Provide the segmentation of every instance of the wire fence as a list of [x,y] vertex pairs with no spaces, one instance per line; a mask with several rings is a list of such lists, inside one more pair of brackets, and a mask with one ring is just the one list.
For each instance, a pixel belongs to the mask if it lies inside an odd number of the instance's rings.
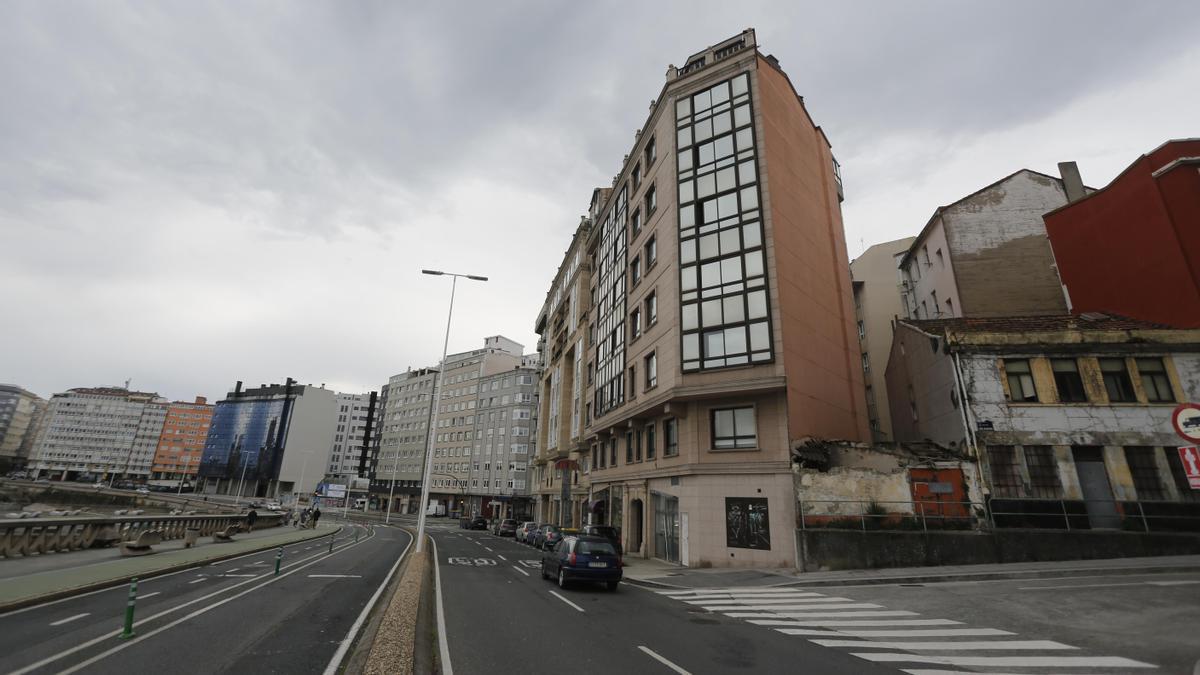
[[894,501],[856,500],[800,500],[798,504],[797,527],[802,530],[818,529],[916,531],[957,531],[1015,529],[1086,530],[1121,530],[1135,532],[1200,532],[1200,503],[1189,502],[995,498],[985,502],[944,500],[939,499]]

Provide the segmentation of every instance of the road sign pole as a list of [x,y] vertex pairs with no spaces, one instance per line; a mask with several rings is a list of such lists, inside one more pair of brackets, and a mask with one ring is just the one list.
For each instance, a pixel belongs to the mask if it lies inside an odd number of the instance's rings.
[[135,607],[137,591],[137,578],[132,578],[128,597],[123,630],[119,637],[121,639],[128,639],[135,636],[133,628]]

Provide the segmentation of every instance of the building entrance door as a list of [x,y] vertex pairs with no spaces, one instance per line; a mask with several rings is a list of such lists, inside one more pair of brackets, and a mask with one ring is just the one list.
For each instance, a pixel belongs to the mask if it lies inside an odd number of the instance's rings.
[[641,552],[642,548],[644,513],[643,503],[641,499],[633,499],[630,504],[630,535],[628,543],[628,550],[632,552]]
[[1073,447],[1072,450],[1076,469],[1084,499],[1090,525],[1094,529],[1116,529],[1120,527],[1120,518],[1117,512],[1101,451],[1099,447]]
[[670,562],[678,563],[680,559],[679,542],[679,522],[678,499],[672,496],[655,493],[654,497],[655,509],[655,557]]

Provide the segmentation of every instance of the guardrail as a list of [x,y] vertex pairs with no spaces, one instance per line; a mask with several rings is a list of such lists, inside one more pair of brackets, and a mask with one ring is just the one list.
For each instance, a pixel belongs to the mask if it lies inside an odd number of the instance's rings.
[[1200,503],[1193,502],[993,498],[987,503],[968,501],[934,500],[883,501],[863,500],[798,500],[797,527],[802,530],[816,529],[897,530],[919,531],[1016,529],[1093,530],[1101,529],[1140,532],[1200,532]]
[[[85,549],[95,546],[107,546],[122,541],[134,539],[143,531],[160,530],[163,541],[183,538],[188,529],[198,529],[203,537],[225,529],[234,524],[245,522],[245,515],[235,514],[160,515],[93,517],[44,518],[0,520],[0,555],[6,558]],[[254,529],[280,526],[282,522],[282,513],[259,514]]]

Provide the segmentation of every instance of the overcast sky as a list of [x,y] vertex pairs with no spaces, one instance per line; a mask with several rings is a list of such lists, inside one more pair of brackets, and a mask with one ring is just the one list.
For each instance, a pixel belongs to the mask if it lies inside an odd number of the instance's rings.
[[450,351],[474,349],[486,335],[504,334],[535,350],[534,319],[593,187],[609,184],[662,84],[666,66],[753,25],[763,52],[777,55],[843,164],[847,239],[852,257],[871,244],[916,234],[934,209],[1022,167],[1055,174],[1057,161],[1077,160],[1087,184],[1101,187],[1137,157],[1169,138],[1200,136],[1200,2],[738,2],[706,3],[530,2],[28,2],[0,3],[0,379],[46,396],[73,387],[123,383],[175,399],[220,398],[238,379],[252,385],[292,378],[345,391],[376,389],[392,374],[438,361],[450,280],[420,275],[423,266],[490,276],[491,282],[459,284]]

